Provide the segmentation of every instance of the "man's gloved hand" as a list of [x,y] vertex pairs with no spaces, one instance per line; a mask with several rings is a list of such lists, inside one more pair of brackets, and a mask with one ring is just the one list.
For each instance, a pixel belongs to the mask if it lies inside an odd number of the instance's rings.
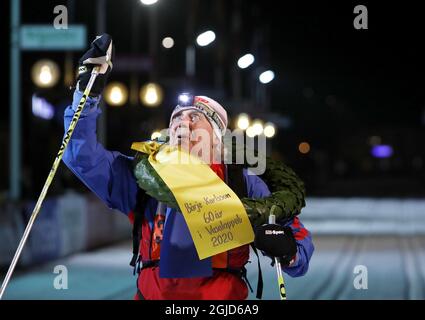
[[257,228],[255,235],[254,243],[257,249],[263,251],[266,255],[279,258],[280,262],[283,266],[288,266],[297,253],[297,246],[291,227],[285,227],[275,224],[265,224]]
[[92,96],[100,95],[103,90],[110,72],[113,66],[112,62],[114,58],[114,48],[111,36],[107,34],[103,34],[97,37],[91,44],[89,49],[79,60],[77,90],[84,91],[90,78],[93,67],[100,66],[100,71],[92,87],[90,94]]

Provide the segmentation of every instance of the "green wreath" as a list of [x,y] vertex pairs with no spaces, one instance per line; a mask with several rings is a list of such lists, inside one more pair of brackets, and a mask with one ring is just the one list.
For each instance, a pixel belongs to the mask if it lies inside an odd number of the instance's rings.
[[[264,174],[260,175],[270,189],[271,195],[265,198],[260,199],[246,198],[241,199],[250,220],[253,226],[257,226],[266,223],[272,207],[275,206],[274,211],[277,220],[287,220],[292,218],[299,214],[305,205],[305,191],[304,184],[294,171],[283,163],[279,161],[274,160],[269,157],[266,157],[261,160],[266,162],[266,169]],[[139,187],[144,190],[150,196],[172,208],[179,209],[176,199],[168,187],[148,161],[149,154],[141,152],[137,152],[134,158],[134,173]],[[232,145],[232,158],[236,160],[236,152],[241,150]],[[245,157],[244,163],[240,165],[248,169],[250,166]],[[257,159],[259,155],[255,152]]]

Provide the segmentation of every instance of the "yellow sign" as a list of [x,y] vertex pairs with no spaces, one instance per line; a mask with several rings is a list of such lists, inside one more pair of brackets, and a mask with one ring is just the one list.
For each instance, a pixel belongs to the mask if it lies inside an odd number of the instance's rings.
[[167,185],[175,197],[181,210],[189,229],[197,251],[199,258],[203,259],[252,242],[254,238],[254,233],[250,222],[242,203],[235,193],[213,172],[209,166],[196,157],[176,147],[165,145],[156,153],[151,153],[148,161]]

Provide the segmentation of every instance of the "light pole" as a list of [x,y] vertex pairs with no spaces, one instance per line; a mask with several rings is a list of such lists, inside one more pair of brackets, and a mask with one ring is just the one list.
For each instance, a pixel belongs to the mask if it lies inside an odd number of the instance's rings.
[[10,63],[11,67],[10,74],[10,140],[9,169],[10,167],[9,184],[10,198],[13,200],[19,200],[21,193],[21,177],[20,173],[21,167],[21,111],[20,86],[21,82],[20,71],[21,71],[20,64],[20,45],[19,41],[20,19],[20,0],[10,0],[11,10],[11,35],[10,58]]
[[[157,13],[157,9],[155,5],[159,0],[140,0],[141,3],[146,6],[149,6],[148,22],[149,42],[148,46],[149,54],[154,63],[153,69],[152,67],[149,75],[150,77],[150,81],[156,81],[157,75],[157,66],[159,66],[158,59],[158,32]],[[136,39],[133,40],[133,43],[138,43],[138,31],[136,33]],[[137,17],[133,16],[133,22],[136,23],[136,18]],[[134,46],[137,52],[139,46],[134,45]],[[133,28],[136,30],[137,31],[137,28]]]
[[189,5],[191,9],[188,11],[188,15],[186,19],[186,40],[185,63],[185,70],[187,85],[192,85],[192,81],[195,74],[195,66],[196,60],[195,53],[195,48],[193,42],[195,20],[198,7],[198,0],[190,0]]
[[156,81],[157,75],[157,69],[159,65],[158,56],[158,31],[157,14],[157,10],[156,6],[152,6],[149,11],[149,53],[154,63],[153,69],[152,67],[151,69],[150,76],[150,80],[152,81]]
[[[99,106],[102,110],[102,117],[99,117],[98,129],[97,132],[99,141],[105,146],[107,142],[106,136],[107,138],[107,108],[103,107],[105,106],[102,98],[99,103]],[[104,33],[106,28],[106,23],[105,0],[97,0],[96,7],[97,16],[96,19],[96,30],[98,36]]]

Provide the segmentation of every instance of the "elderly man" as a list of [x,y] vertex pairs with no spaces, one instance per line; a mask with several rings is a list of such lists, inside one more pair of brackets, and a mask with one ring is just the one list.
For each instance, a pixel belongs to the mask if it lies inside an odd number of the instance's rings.
[[[248,293],[245,265],[249,258],[249,245],[244,245],[202,260],[198,258],[194,244],[183,216],[179,211],[165,206],[139,188],[133,171],[133,158],[114,151],[107,151],[96,139],[96,119],[102,113],[98,106],[101,93],[111,70],[110,65],[105,73],[96,80],[91,96],[87,98],[86,104],[64,155],[63,160],[70,170],[110,208],[117,209],[127,215],[134,224],[134,255],[132,265],[140,262],[136,299],[247,299]],[[214,155],[221,152],[221,138],[227,127],[227,113],[219,103],[208,97],[196,96],[176,106],[170,118],[170,144],[180,145],[190,151],[194,149],[197,143],[203,144],[198,154],[222,180],[231,186],[231,175],[226,165],[215,160]],[[276,247],[283,248],[287,259],[283,259],[282,270],[292,276],[300,276],[306,273],[311,255],[314,249],[310,234],[303,226],[297,217],[285,222],[282,226],[289,236],[278,243],[272,241],[271,248]],[[107,35],[102,35],[93,42],[90,48],[80,60],[80,72],[72,105],[66,109],[64,117],[66,131],[77,107],[97,57],[106,54],[111,47],[111,38]],[[248,174],[247,170],[243,168],[242,174],[246,197],[252,198],[263,198],[270,194],[269,187],[257,176]],[[266,254],[273,256],[268,250],[267,246],[260,248]],[[198,141],[198,134],[208,138]]]

